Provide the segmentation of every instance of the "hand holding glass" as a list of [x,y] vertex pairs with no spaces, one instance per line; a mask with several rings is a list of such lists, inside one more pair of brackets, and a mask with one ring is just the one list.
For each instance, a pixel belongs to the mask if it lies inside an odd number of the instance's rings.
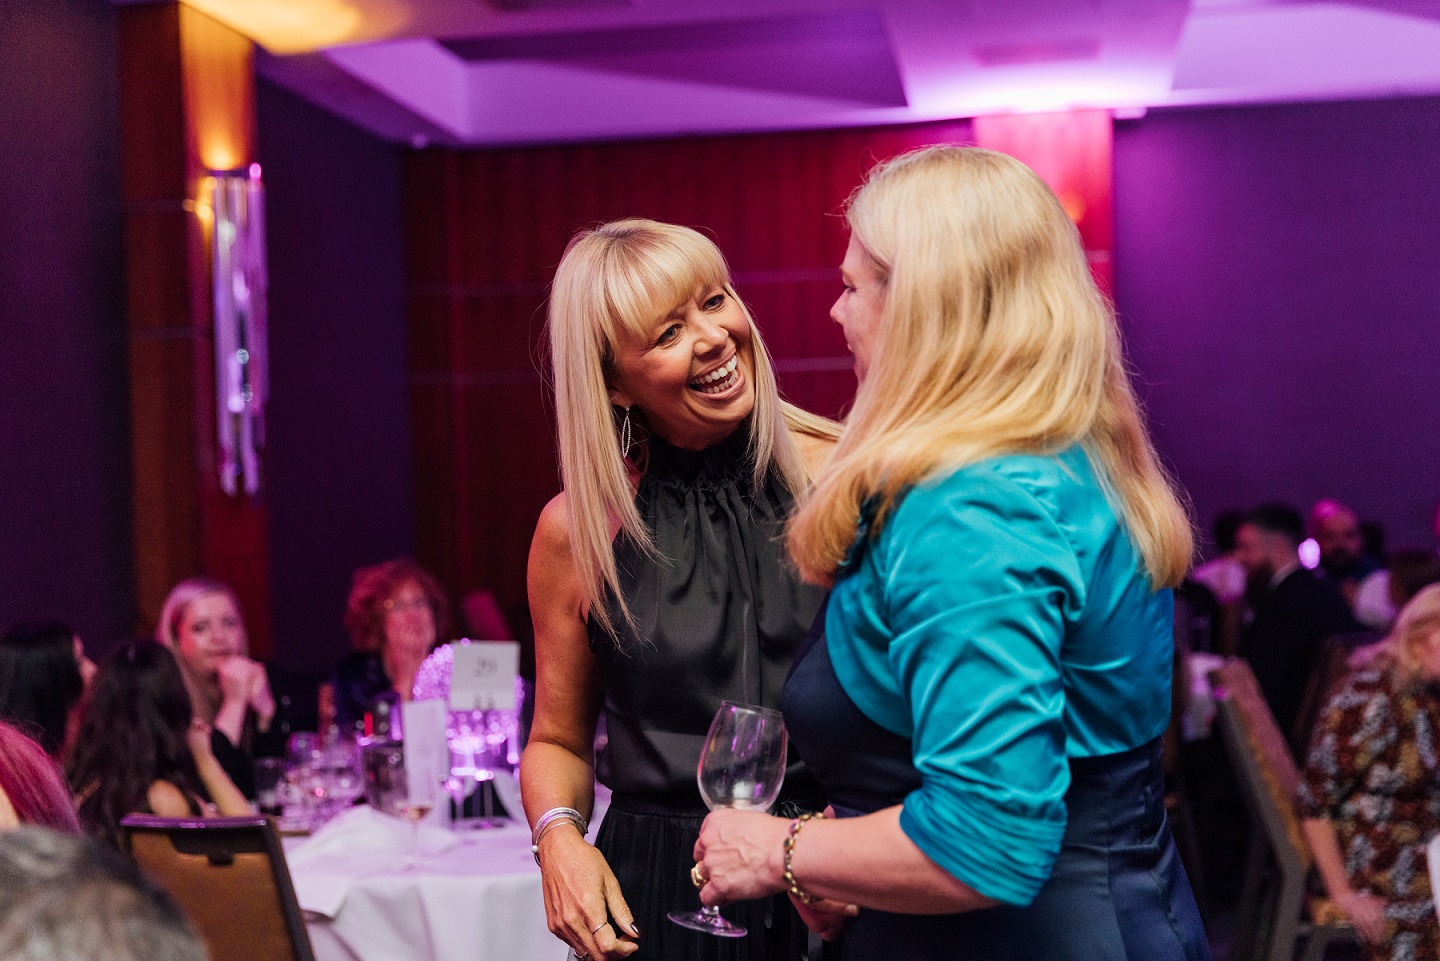
[[[770,709],[725,701],[715,716],[703,748],[696,776],[702,798],[710,809],[729,808],[766,811],[778,797],[785,775],[788,741],[781,713]],[[719,907],[714,906],[691,912],[669,912],[669,920],[686,927],[723,937],[741,937],[747,933],[745,928],[719,917]]]

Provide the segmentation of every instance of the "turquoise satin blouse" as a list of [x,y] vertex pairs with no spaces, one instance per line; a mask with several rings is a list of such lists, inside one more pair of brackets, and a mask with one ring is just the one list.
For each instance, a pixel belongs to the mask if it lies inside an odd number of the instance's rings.
[[1028,903],[1047,878],[1064,833],[1068,759],[1116,753],[1140,746],[1163,733],[1170,711],[1173,603],[1170,590],[1152,591],[1141,562],[1081,447],[1052,456],[1005,456],[978,462],[909,490],[875,537],[860,536],[827,604],[827,642],[837,678],[857,707],[877,724],[912,741],[913,759],[923,786],[905,798],[900,823],[907,835],[935,862],[982,894],[1011,903]]

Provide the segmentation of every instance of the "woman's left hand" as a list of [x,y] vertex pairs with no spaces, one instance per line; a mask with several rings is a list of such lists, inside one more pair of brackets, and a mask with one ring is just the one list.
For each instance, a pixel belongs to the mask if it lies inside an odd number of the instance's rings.
[[694,849],[700,877],[707,879],[700,891],[700,899],[705,906],[759,898],[784,891],[784,843],[790,826],[787,820],[759,812],[722,809],[713,812],[706,818]]

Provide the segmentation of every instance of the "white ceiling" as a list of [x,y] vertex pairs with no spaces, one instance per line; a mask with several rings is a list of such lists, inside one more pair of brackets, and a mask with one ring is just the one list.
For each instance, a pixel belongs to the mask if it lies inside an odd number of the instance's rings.
[[186,0],[261,43],[260,73],[385,138],[414,144],[497,145],[901,123],[1018,110],[1107,107],[1124,115],[1163,105],[1365,98],[1440,93],[1440,0],[1353,0],[1349,2],[1297,2],[1290,0],[277,0]]

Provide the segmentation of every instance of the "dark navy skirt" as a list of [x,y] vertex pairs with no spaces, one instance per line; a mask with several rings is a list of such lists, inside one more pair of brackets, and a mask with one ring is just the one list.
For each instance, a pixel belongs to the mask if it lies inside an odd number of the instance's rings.
[[[1030,906],[993,908],[953,915],[904,915],[864,909],[852,925],[843,944],[845,961],[880,961],[884,959],[937,959],[987,961],[1209,961],[1210,954],[1199,913],[1169,829],[1164,804],[1159,740],[1125,753],[1071,761],[1072,784],[1066,794],[1067,826],[1060,854],[1049,879]],[[838,815],[859,813],[835,809]]]
[[[992,908],[951,915],[904,915],[863,908],[848,930],[843,947],[845,961],[1179,961],[1209,961],[1208,945],[1194,898],[1171,835],[1164,805],[1160,739],[1107,756],[1070,760],[1071,783],[1064,797],[1068,824],[1049,880],[1029,906]],[[893,806],[921,785],[909,739],[884,729],[860,712],[837,681],[824,638],[824,609],[786,684],[783,706],[792,741],[826,790],[838,816],[851,816]]]

